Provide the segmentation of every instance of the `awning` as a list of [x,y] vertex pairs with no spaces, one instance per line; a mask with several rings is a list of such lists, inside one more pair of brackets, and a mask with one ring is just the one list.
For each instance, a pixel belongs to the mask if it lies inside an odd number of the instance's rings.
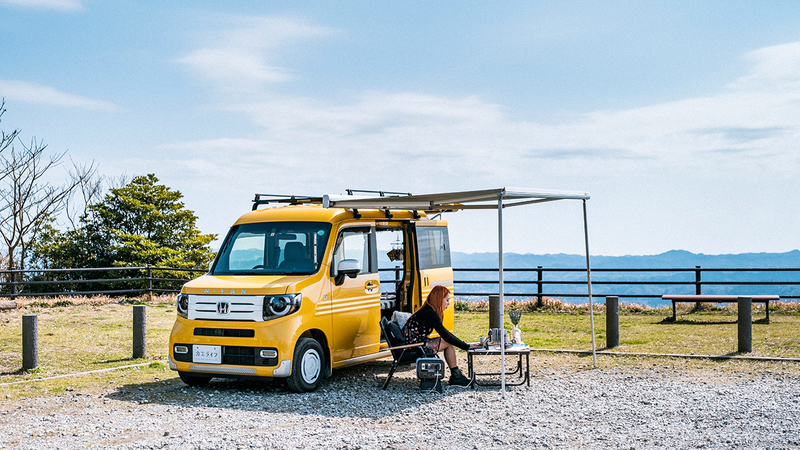
[[431,212],[452,211],[470,209],[496,209],[498,197],[503,197],[503,207],[516,206],[568,199],[581,200],[589,200],[589,193],[579,192],[536,190],[520,188],[497,188],[493,189],[414,195],[375,196],[329,195],[323,195],[323,206],[330,207],[364,209],[390,209],[419,210]]
[[[377,191],[370,196],[342,195],[324,195],[322,199],[323,206],[332,208],[416,210],[430,212],[440,212],[473,209],[498,209],[498,254],[500,313],[504,316],[503,234],[503,209],[509,207],[527,205],[560,200],[581,200],[583,205],[584,232],[586,255],[587,285],[590,308],[593,364],[596,368],[596,347],[593,308],[586,202],[590,197],[589,193],[516,188],[497,188],[481,190],[437,193],[417,195],[392,193],[388,195]],[[505,392],[505,351],[501,345],[501,381],[503,396]]]

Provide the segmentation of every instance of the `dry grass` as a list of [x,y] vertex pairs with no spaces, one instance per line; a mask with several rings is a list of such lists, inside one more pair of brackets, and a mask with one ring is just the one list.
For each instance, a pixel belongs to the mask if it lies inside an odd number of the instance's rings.
[[[622,352],[647,353],[723,355],[736,353],[738,342],[736,312],[724,311],[689,312],[679,315],[677,322],[671,322],[671,309],[661,309],[658,314],[620,313],[620,346],[612,350]],[[524,341],[534,348],[545,349],[563,349],[587,351],[591,349],[591,320],[588,314],[562,314],[543,311],[523,313],[519,326],[522,331]],[[756,311],[752,331],[753,356],[800,358],[800,334],[795,330],[800,329],[800,316],[792,313],[786,314],[771,311],[769,324],[765,323]],[[488,312],[457,312],[456,317],[456,330],[462,338],[474,341],[488,332]],[[597,349],[604,349],[606,338],[606,317],[603,311],[595,311],[594,318]],[[508,330],[513,326],[506,316],[504,325]]]
[[[589,303],[582,304],[565,302],[560,299],[548,297],[543,297],[540,304],[536,298],[515,299],[505,300],[504,307],[506,311],[513,310],[527,312],[574,313],[575,314],[588,313],[589,309]],[[455,299],[455,310],[460,311],[485,312],[489,312],[489,304],[488,300],[467,301],[459,299]],[[620,310],[643,312],[655,309],[651,307],[635,304],[620,304]],[[605,311],[605,305],[601,304],[595,304],[594,311]]]
[[[126,370],[119,373],[111,372],[81,377],[60,378],[43,382],[0,386],[0,393],[17,396],[63,391],[68,387],[84,387],[103,380],[115,380],[121,376],[128,381],[143,377],[148,380],[154,376],[173,377],[173,373],[163,373],[166,368],[160,361],[166,360],[169,333],[176,316],[173,299],[165,296],[148,301],[144,298],[131,298],[85,297],[48,299],[29,299],[20,309],[0,311],[0,384],[150,362],[152,367]],[[21,371],[21,320],[23,314],[37,314],[39,344],[38,353],[39,368],[28,372]],[[147,304],[147,357],[140,359],[132,360],[132,304]]]
[[[569,303],[556,298],[542,297],[541,307],[535,298],[505,300],[503,308],[507,311],[513,310],[527,312],[570,314],[588,314],[590,305],[586,303]],[[721,306],[709,303],[701,303],[699,308],[690,303],[678,303],[677,310],[680,315],[693,312],[718,312],[733,315],[737,315],[737,304],[731,303]],[[655,307],[640,304],[621,301],[619,307],[620,313],[656,315],[671,314],[671,306]],[[460,299],[455,299],[455,310],[465,312],[489,312],[489,300],[467,301]],[[800,302],[778,302],[770,302],[770,311],[780,314],[800,314]],[[763,314],[765,310],[764,304],[754,302],[752,306],[754,314]],[[594,313],[605,313],[605,304],[594,303]]]
[[[16,304],[16,309],[31,309],[68,306],[77,305],[92,305],[121,304],[153,304],[174,302],[174,295],[153,295],[151,299],[145,295],[136,297],[111,297],[103,295],[89,296],[68,296],[67,295],[54,297],[17,297],[14,301]],[[0,298],[0,301],[11,301],[11,298]]]
[[[159,362],[167,358],[169,335],[175,316],[173,296],[163,296],[150,301],[144,298],[66,297],[51,299],[24,299],[19,309],[0,311],[0,399],[61,393],[71,387],[88,393],[105,391],[112,385],[146,383],[156,380],[173,380],[177,375]],[[722,355],[736,353],[736,306],[717,307],[706,305],[707,310],[692,312],[692,304],[681,308],[677,323],[666,322],[664,318],[671,315],[671,308],[653,308],[625,305],[620,310],[620,347],[613,350],[626,352],[700,354]],[[520,326],[525,341],[534,348],[591,350],[591,328],[587,305],[566,304],[554,299],[544,299],[546,307],[536,310],[534,301],[509,301],[505,308],[523,310]],[[800,358],[800,314],[796,303],[771,305],[771,323],[753,322],[753,355]],[[30,372],[21,372],[21,316],[30,313],[38,314],[39,340],[39,368]],[[455,334],[466,340],[475,341],[488,331],[488,304],[476,302],[475,307],[485,311],[456,311]],[[132,304],[147,304],[147,358],[132,360]],[[749,370],[754,367],[774,367],[762,362],[724,362],[704,361],[690,362],[672,359],[667,361],[673,365]],[[597,359],[601,368],[667,364],[663,358],[603,357]],[[566,367],[587,368],[587,357],[571,355],[551,355],[538,353],[531,359],[534,365],[546,361]],[[136,363],[152,363],[144,367],[22,384],[2,385],[5,383],[128,365]],[[597,305],[594,316],[598,350],[605,346],[605,318],[603,305]],[[763,317],[763,308],[754,310],[755,318]],[[789,368],[800,368],[800,364],[789,362]],[[506,316],[506,328],[512,327]],[[385,366],[376,369],[383,372]]]

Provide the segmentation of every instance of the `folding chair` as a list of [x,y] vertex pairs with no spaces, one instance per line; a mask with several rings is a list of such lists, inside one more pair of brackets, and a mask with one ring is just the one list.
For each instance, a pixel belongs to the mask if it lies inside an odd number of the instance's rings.
[[382,333],[391,351],[393,359],[392,365],[382,389],[386,389],[398,366],[403,365],[415,364],[418,358],[434,356],[435,352],[431,349],[424,346],[424,343],[406,344],[405,339],[399,326],[394,322],[387,320],[384,316],[380,323]]

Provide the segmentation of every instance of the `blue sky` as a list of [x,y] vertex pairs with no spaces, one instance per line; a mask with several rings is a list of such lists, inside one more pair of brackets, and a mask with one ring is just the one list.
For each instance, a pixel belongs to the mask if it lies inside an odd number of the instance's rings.
[[[35,136],[79,162],[96,161],[101,174],[111,177],[155,173],[164,183],[184,193],[187,206],[198,214],[202,232],[221,234],[249,206],[254,192],[304,194],[341,193],[347,188],[394,190],[422,193],[507,186],[588,191],[592,254],[653,254],[676,248],[702,253],[781,252],[800,248],[798,193],[800,189],[800,2],[639,2],[240,2],[155,2],[60,0],[0,0],[0,94],[7,102],[1,130],[21,129],[25,139]],[[507,210],[505,250],[523,253],[582,253],[581,205],[575,202]],[[491,251],[496,248],[496,215],[484,212],[449,214],[454,251]]]

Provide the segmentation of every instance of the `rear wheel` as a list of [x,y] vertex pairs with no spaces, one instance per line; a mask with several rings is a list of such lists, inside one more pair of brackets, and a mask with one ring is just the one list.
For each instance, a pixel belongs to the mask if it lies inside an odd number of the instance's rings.
[[325,365],[324,354],[321,346],[316,340],[309,338],[300,338],[295,348],[292,364],[292,373],[287,379],[287,384],[290,390],[294,392],[310,392],[316,390],[320,384],[323,377],[323,370]]
[[186,384],[190,386],[197,387],[202,387],[206,385],[211,381],[212,377],[207,375],[192,374],[185,372],[178,372],[180,379]]

